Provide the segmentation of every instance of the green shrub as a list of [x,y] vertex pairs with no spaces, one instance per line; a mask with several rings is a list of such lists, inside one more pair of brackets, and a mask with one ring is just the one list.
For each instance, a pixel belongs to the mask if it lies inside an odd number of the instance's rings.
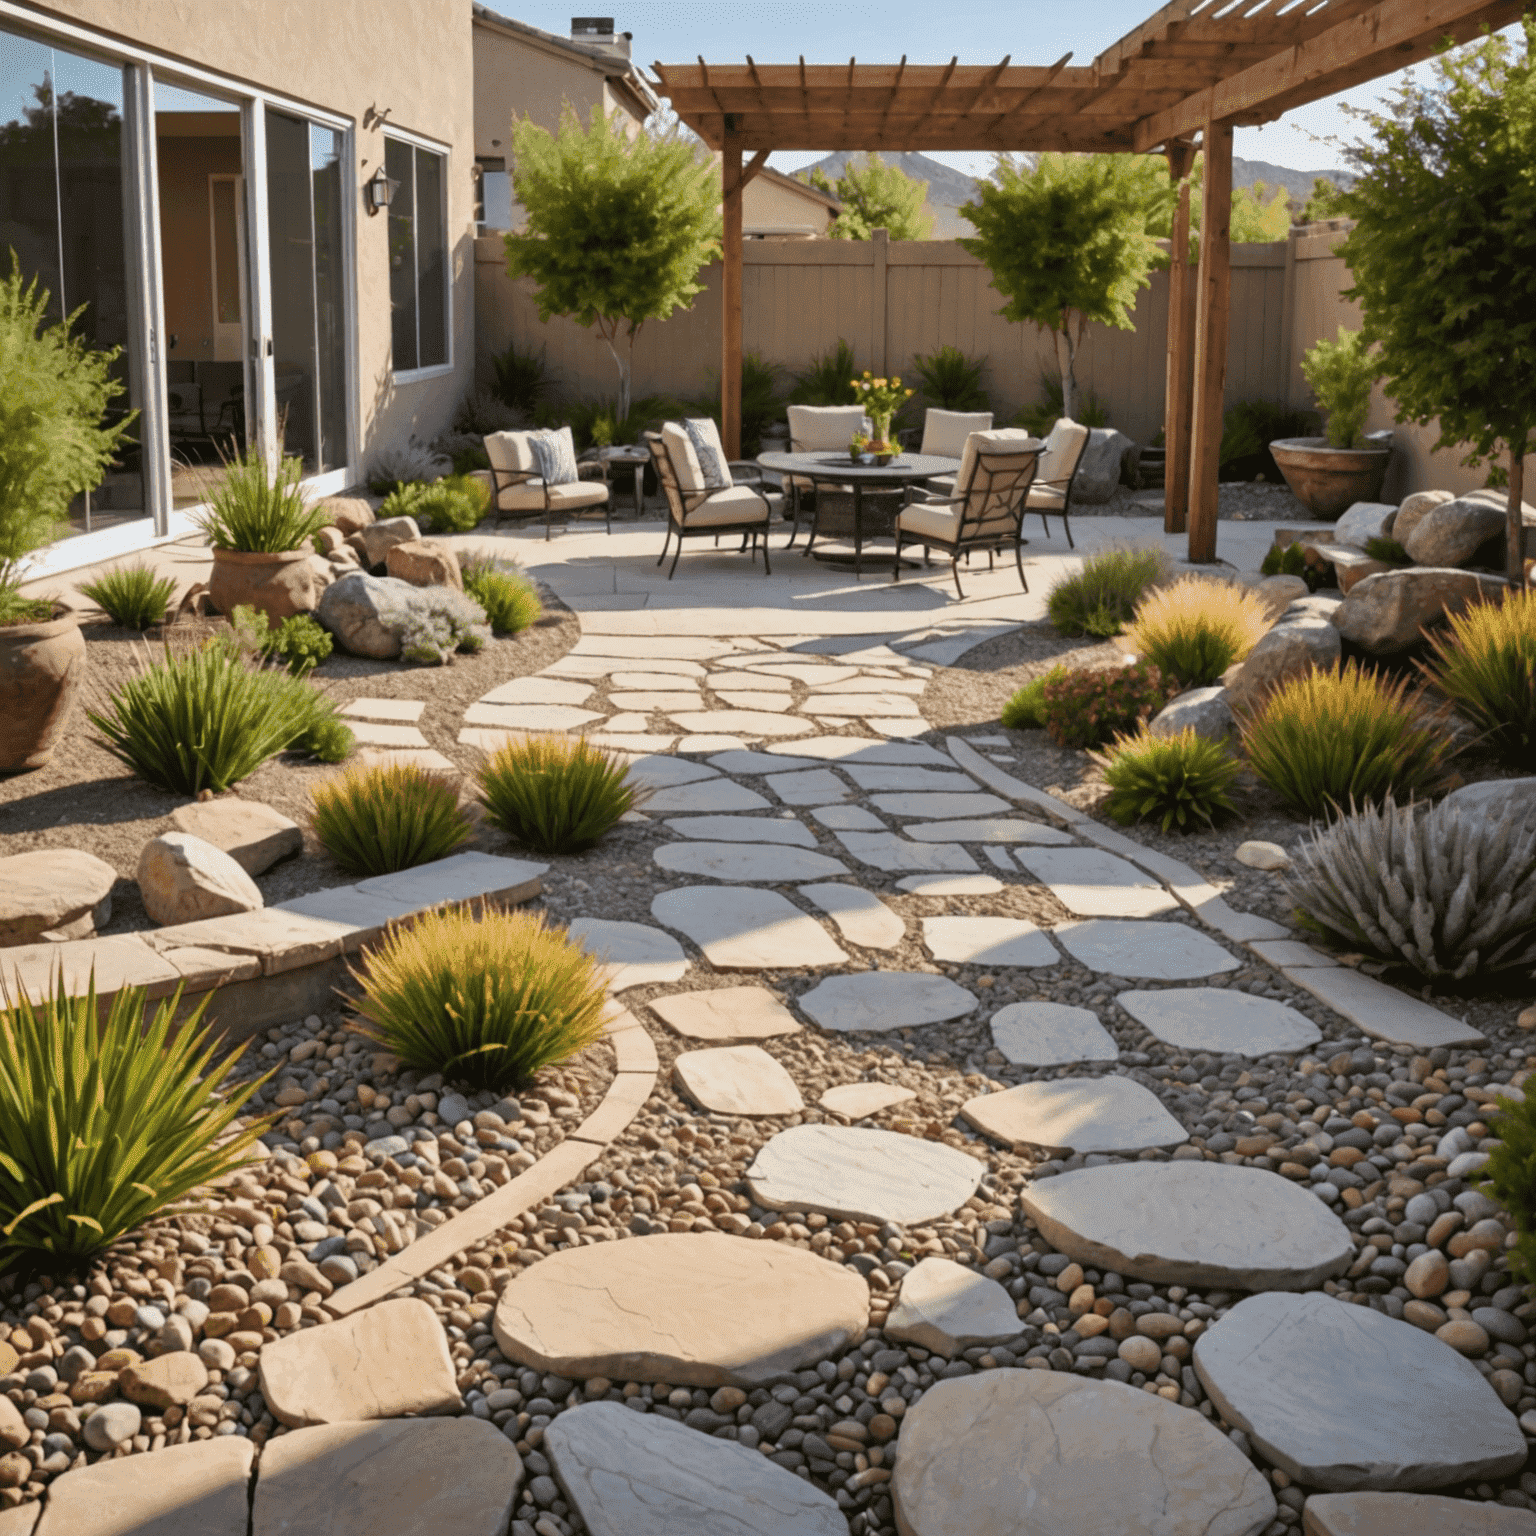
[[275,477],[270,477],[261,456],[254,450],[224,460],[222,473],[215,479],[207,510],[197,522],[213,549],[244,552],[281,553],[310,547],[318,531],[329,524],[329,514],[321,504],[305,505],[300,489],[302,465],[298,457],[284,458]]
[[[781,368],[755,351],[746,351],[742,358],[740,420],[742,455],[748,458],[755,457],[760,450],[763,431],[774,422],[783,419],[783,400],[780,393]],[[711,373],[704,393],[690,403],[690,414],[710,416],[720,426],[720,394],[718,373]]]
[[441,478],[446,466],[445,456],[411,435],[402,443],[395,443],[377,451],[368,472],[368,487],[373,494],[384,496],[397,487],[415,484],[429,484]]
[[1139,605],[1129,632],[1139,654],[1155,664],[1166,677],[1189,689],[1214,685],[1232,663],[1245,658],[1270,627],[1267,605],[1254,592],[1223,581],[1188,576],[1147,596]]
[[1080,571],[1058,581],[1048,595],[1048,615],[1057,632],[1065,636],[1091,635],[1108,639],[1131,621],[1136,605],[1147,588],[1168,570],[1168,556],[1159,548],[1111,548],[1086,556]]
[[109,615],[114,623],[122,627],[143,630],[163,621],[169,600],[176,590],[175,579],[159,577],[143,562],[106,573],[92,583],[80,585],[79,591]]
[[1316,422],[1315,414],[1263,399],[1255,399],[1236,403],[1226,412],[1222,439],[1219,450],[1220,478],[1250,481],[1258,477],[1280,481],[1282,477],[1268,447],[1274,440],[1307,435]]
[[408,927],[395,927],[368,957],[365,972],[352,972],[364,994],[355,1006],[365,1022],[358,1030],[394,1053],[408,1070],[438,1074],[474,1089],[508,1090],[525,1086],[540,1068],[566,1059],[594,1043],[602,1035],[606,996],[602,967],[561,930],[547,927],[543,914],[488,909],[481,913],[436,910]]
[[1159,669],[1150,663],[1137,662],[1104,670],[1069,672],[1059,678],[1046,680],[1044,691],[1045,730],[1060,745],[1076,748],[1097,748],[1116,736],[1134,734],[1151,715],[1161,708],[1167,696]]
[[293,747],[332,762],[350,750],[353,735],[336,714],[334,704],[307,682],[280,671],[256,667],[228,644],[211,643],[179,655],[168,651],[161,661],[147,666],[110,694],[105,713],[87,712],[103,746],[148,783],[176,794],[195,796],[205,788],[219,794],[247,777],[272,756]]
[[1516,1247],[1508,1252],[1511,1270],[1528,1284],[1536,1284],[1536,1083],[1528,1083],[1525,1090],[1511,1090],[1498,1096],[1496,1109],[1491,1115],[1484,1111],[1494,1143],[1479,1184],[1483,1192],[1513,1219],[1517,1235]]
[[284,620],[275,632],[271,631],[268,614],[248,605],[237,605],[229,616],[230,628],[225,643],[233,646],[236,652],[251,660],[279,659],[294,677],[304,677],[333,652],[334,638],[310,614],[295,614]]
[[1413,561],[1403,545],[1393,539],[1385,537],[1377,537],[1366,540],[1365,553],[1371,558],[1385,563],[1402,566],[1412,565]]
[[1004,727],[1012,729],[1043,728],[1045,724],[1044,711],[1044,691],[1047,683],[1067,676],[1067,667],[1058,664],[1048,672],[1027,682],[1010,697],[1001,710],[1000,722]]
[[1508,594],[1502,605],[1480,604],[1449,617],[1450,636],[1430,635],[1433,658],[1423,669],[1429,680],[1468,718],[1481,728],[1489,745],[1512,765],[1529,767],[1536,758],[1536,590]]
[[1377,365],[1359,331],[1352,332],[1340,325],[1336,341],[1318,340],[1302,358],[1301,370],[1326,415],[1326,434],[1329,446],[1345,449],[1364,445],[1363,431],[1369,411],[1371,392],[1377,372]]
[[834,348],[814,358],[806,371],[797,375],[788,398],[790,403],[823,406],[851,405],[858,402],[858,396],[853,386],[853,380],[859,371],[852,346],[840,337]]
[[592,846],[637,802],[637,790],[630,784],[628,765],[619,758],[576,737],[533,735],[511,739],[489,757],[477,776],[488,819],[523,846],[545,854],[578,852]]
[[497,561],[486,556],[472,556],[462,562],[461,569],[465,592],[483,607],[494,633],[518,633],[534,624],[543,614],[542,604],[535,586],[515,563]]
[[1265,555],[1261,565],[1261,573],[1266,576],[1281,574],[1299,576],[1305,581],[1310,592],[1316,592],[1328,582],[1328,573],[1312,565],[1305,559],[1304,548],[1299,542],[1292,542],[1282,549],[1272,545]]
[[521,351],[514,342],[504,352],[491,356],[495,384],[492,392],[504,404],[531,417],[552,391],[544,349],[537,354]]
[[1191,726],[1175,736],[1159,737],[1146,734],[1118,738],[1104,757],[1097,757],[1111,791],[1104,804],[1105,811],[1124,826],[1136,821],[1159,821],[1162,832],[1188,832],[1214,825],[1217,820],[1236,811],[1228,793],[1242,765],[1222,744],[1199,736]]
[[424,664],[446,665],[455,651],[474,653],[482,649],[490,636],[485,609],[471,596],[449,588],[421,588],[414,594],[410,608],[400,621],[401,654],[403,659]]
[[[690,414],[709,413],[709,402],[693,406],[669,395],[646,396],[633,401],[628,415],[621,417],[615,397],[601,397],[563,403],[558,407],[544,407],[538,414],[538,425],[548,427],[570,426],[578,455],[591,447],[635,443],[644,430],[658,429],[662,420]],[[718,398],[712,406],[718,414]]]
[[142,988],[120,990],[101,1016],[93,977],[85,997],[65,995],[61,964],[46,1000],[35,1007],[25,996],[0,1012],[0,1271],[78,1271],[122,1236],[237,1170],[271,1117],[235,1122],[264,1078],[237,1084],[230,1077],[246,1046],[214,1060],[223,1043],[201,1022],[208,1002],[172,1028],[182,993],[163,1000],[146,1022],[146,993]]
[[957,347],[945,344],[929,355],[917,354],[912,358],[912,371],[919,379],[921,396],[927,404],[944,410],[960,412],[977,412],[990,410],[991,403],[981,381],[986,364],[985,357],[969,358]]
[[1390,682],[1350,661],[1341,671],[1314,671],[1287,679],[1251,714],[1239,719],[1243,744],[1255,773],[1301,816],[1322,817],[1377,803],[1389,796],[1424,797],[1444,787],[1455,748],[1444,732],[1443,723],[1425,711],[1422,694],[1410,693],[1406,680]]
[[467,476],[456,476],[430,483],[410,482],[397,485],[386,497],[376,513],[379,519],[408,516],[415,519],[422,533],[449,533],[470,531],[483,519],[489,507],[489,493],[482,483]]
[[323,780],[311,790],[311,825],[322,844],[345,873],[361,876],[383,875],[443,858],[459,850],[472,834],[471,824],[459,806],[457,790],[440,775],[410,764],[353,767]]

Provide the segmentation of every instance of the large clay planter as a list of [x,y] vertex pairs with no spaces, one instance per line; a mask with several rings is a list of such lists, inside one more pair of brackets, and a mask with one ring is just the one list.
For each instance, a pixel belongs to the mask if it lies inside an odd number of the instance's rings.
[[69,718],[86,666],[86,649],[76,616],[66,616],[36,623],[0,627],[0,772],[16,772],[43,767],[49,760]]
[[1325,437],[1274,440],[1269,450],[1294,495],[1318,518],[1335,519],[1357,501],[1378,501],[1391,451],[1390,444],[1358,449],[1340,449],[1329,446]]
[[310,561],[314,558],[310,549],[271,553],[258,553],[213,549],[213,571],[209,581],[209,599],[218,611],[228,617],[236,606],[247,605],[264,612],[274,624],[300,613],[314,611],[320,592]]

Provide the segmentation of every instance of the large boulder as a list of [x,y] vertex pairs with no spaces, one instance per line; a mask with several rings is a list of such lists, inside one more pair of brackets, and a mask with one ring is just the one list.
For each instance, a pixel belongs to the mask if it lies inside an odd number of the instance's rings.
[[1448,614],[1460,613],[1476,602],[1500,602],[1509,588],[1502,578],[1458,569],[1415,566],[1369,576],[1355,585],[1336,610],[1332,622],[1341,636],[1375,656],[1387,656],[1405,652],[1421,642],[1425,630],[1443,623]]
[[1498,822],[1513,820],[1517,815],[1522,818],[1536,813],[1536,776],[1483,781],[1467,785],[1452,792],[1443,803],[1456,805],[1466,813]]
[[1371,558],[1360,548],[1342,544],[1315,546],[1309,553],[1309,563],[1331,566],[1340,591],[1346,594],[1361,580],[1368,576],[1396,569],[1391,563]]
[[1094,504],[1109,502],[1121,481],[1126,454],[1134,452],[1136,445],[1128,436],[1114,429],[1092,429],[1072,486],[1072,500]]
[[1454,493],[1444,490],[1427,490],[1411,494],[1400,505],[1392,524],[1392,537],[1400,544],[1406,545],[1407,540],[1417,526],[1432,510],[1454,499]]
[[363,546],[363,557],[367,566],[371,568],[384,562],[389,549],[397,544],[421,539],[420,530],[414,518],[402,516],[374,522],[358,531],[357,537]]
[[389,575],[418,587],[447,586],[462,591],[463,585],[459,561],[454,551],[438,540],[417,538],[393,545],[386,551],[385,562]]
[[187,833],[176,832],[159,835],[146,844],[138,861],[137,877],[145,909],[154,921],[164,927],[260,909],[265,905],[260,890],[242,867],[228,854],[200,838]]
[[1484,543],[1501,535],[1504,531],[1506,516],[1503,504],[1485,493],[1475,493],[1434,506],[1419,520],[1403,544],[1417,565],[1428,567],[1457,567],[1469,562]]
[[1329,619],[1338,602],[1318,594],[1292,603],[1275,626],[1259,642],[1239,666],[1225,675],[1227,705],[1236,712],[1256,710],[1269,693],[1292,677],[1338,665],[1342,654],[1340,635]]
[[1219,685],[1192,689],[1177,696],[1150,721],[1147,730],[1153,736],[1175,736],[1191,727],[1197,735],[1216,741],[1226,740],[1234,731],[1234,718],[1227,700],[1227,690]]
[[48,848],[34,850],[0,858],[0,948],[42,941],[87,938],[111,919],[111,891],[117,875],[111,864],[81,850]]
[[1370,502],[1355,502],[1336,522],[1334,530],[1335,542],[1363,549],[1370,539],[1390,537],[1392,525],[1398,510],[1396,505]]
[[230,797],[190,803],[174,810],[170,816],[178,830],[205,841],[234,859],[250,876],[259,875],[274,864],[303,850],[303,834],[298,824],[264,803]]
[[408,583],[394,578],[380,578],[358,571],[340,576],[322,595],[316,616],[321,624],[334,635],[344,650],[355,655],[383,659],[398,657],[401,651],[400,628],[404,606],[416,589]]
[[361,497],[331,497],[323,500],[320,505],[329,518],[330,524],[336,527],[343,537],[360,532],[375,522],[375,515],[369,502]]

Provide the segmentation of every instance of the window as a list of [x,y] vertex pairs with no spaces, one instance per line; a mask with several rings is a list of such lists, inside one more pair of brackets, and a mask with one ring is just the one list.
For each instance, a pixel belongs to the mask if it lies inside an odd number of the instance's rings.
[[385,174],[398,185],[388,210],[393,361],[396,374],[448,365],[448,324],[447,247],[444,156],[400,140],[385,139]]

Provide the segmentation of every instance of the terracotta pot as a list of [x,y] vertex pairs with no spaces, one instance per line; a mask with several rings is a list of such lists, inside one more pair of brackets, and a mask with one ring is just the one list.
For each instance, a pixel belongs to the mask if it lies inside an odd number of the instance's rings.
[[86,666],[86,651],[77,616],[63,615],[44,622],[0,627],[0,773],[37,769],[48,762],[70,716]]
[[1358,449],[1340,449],[1329,446],[1325,437],[1274,440],[1269,450],[1294,495],[1318,518],[1335,519],[1357,501],[1378,501],[1391,451],[1390,444]]
[[313,551],[306,549],[273,553],[257,553],[214,549],[213,568],[208,584],[210,600],[220,613],[229,616],[236,606],[247,605],[264,612],[273,624],[316,607],[320,593],[312,565]]

